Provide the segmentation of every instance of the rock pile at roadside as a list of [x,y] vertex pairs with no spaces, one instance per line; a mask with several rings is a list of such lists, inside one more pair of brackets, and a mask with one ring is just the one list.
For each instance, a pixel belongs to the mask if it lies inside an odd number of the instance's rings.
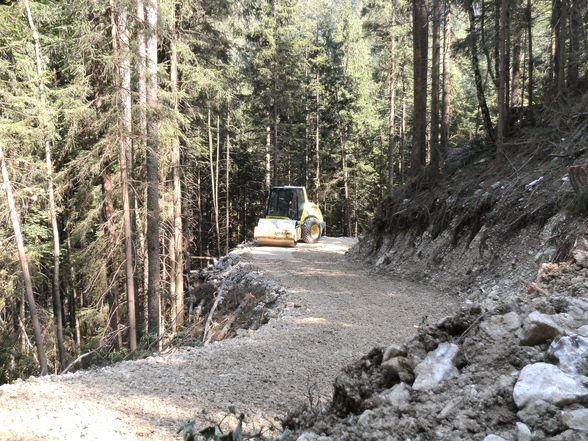
[[344,369],[335,381],[333,397],[327,408],[321,412],[307,410],[290,416],[286,423],[300,431],[298,441],[352,441],[356,440],[401,441],[431,441],[435,440],[468,441],[573,441],[588,440],[588,263],[578,255],[575,263],[543,264],[536,281],[526,292],[514,295],[489,309],[471,304],[456,315],[424,327],[415,337],[402,346],[393,345],[385,349],[374,349],[365,357]]
[[285,292],[284,288],[276,282],[267,278],[248,261],[242,257],[248,250],[245,246],[232,251],[209,268],[193,272],[191,279],[194,287],[188,300],[192,303],[191,312],[200,319],[204,342],[219,340],[242,333],[250,329],[256,329],[270,319],[278,315],[279,311],[274,309],[278,300]]

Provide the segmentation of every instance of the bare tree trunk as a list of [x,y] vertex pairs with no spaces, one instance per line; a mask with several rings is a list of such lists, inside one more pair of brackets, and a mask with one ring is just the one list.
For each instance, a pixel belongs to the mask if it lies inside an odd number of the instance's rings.
[[47,179],[50,213],[50,220],[52,228],[53,242],[53,297],[54,311],[56,326],[56,336],[59,355],[59,363],[62,368],[65,361],[65,352],[63,338],[63,325],[62,306],[60,288],[60,260],[61,256],[60,247],[60,237],[57,216],[53,178],[53,169],[51,149],[51,135],[49,132],[49,126],[48,105],[43,76],[45,70],[38,31],[34,21],[30,7],[29,0],[23,0],[29,25],[34,43],[36,68],[38,79],[39,94],[42,108],[41,120],[45,138],[45,156],[47,172]]
[[515,37],[515,41],[512,54],[512,63],[510,87],[510,107],[521,106],[521,61],[522,39],[522,33],[517,29]]
[[22,270],[26,296],[33,326],[38,359],[41,371],[41,375],[47,375],[48,371],[47,360],[43,343],[43,337],[37,313],[27,255],[25,251],[24,242],[11,184],[4,154],[2,146],[0,146],[0,164],[3,181],[3,186],[6,196],[18,251],[18,255]]
[[304,167],[304,185],[308,190],[309,182],[309,149],[310,122],[309,93],[309,79],[308,56],[308,48],[305,48],[305,92],[305,97],[304,95],[305,103],[305,144]]
[[[142,152],[146,152],[147,133],[147,114],[146,67],[145,19],[145,13],[144,0],[136,0],[136,19],[137,59],[135,64],[137,73],[137,100],[139,121],[138,128],[138,132],[135,142],[135,150]],[[139,289],[144,286],[144,271],[139,268],[135,268],[135,288],[136,308],[137,336],[139,339],[144,330],[145,314],[145,302],[144,293],[147,291]],[[137,243],[143,243],[144,239],[140,237],[144,231],[139,232],[136,222],[137,205],[135,189],[129,194],[130,198],[131,206],[134,210],[131,217],[131,223],[133,235],[134,264],[137,262]],[[130,179],[133,180],[134,162],[134,155],[131,155],[131,161],[130,165],[131,173]]]
[[147,126],[147,241],[148,265],[148,329],[150,333],[160,336],[160,274],[159,221],[160,217],[159,200],[159,167],[157,111],[158,107],[157,92],[158,88],[157,73],[158,62],[157,57],[157,47],[158,41],[157,32],[158,4],[157,0],[146,0],[146,60],[147,74],[146,78]]
[[109,287],[108,299],[110,320],[109,320],[111,332],[116,332],[116,342],[117,348],[121,348],[123,344],[122,339],[122,335],[118,331],[120,320],[119,302],[120,296],[119,286],[116,279],[117,265],[115,257],[119,246],[114,221],[115,210],[112,198],[113,184],[110,172],[107,168],[101,173],[104,197],[103,210],[106,233],[108,237],[109,247],[107,261],[107,283]]
[[349,172],[347,164],[347,160],[346,141],[343,129],[341,129],[340,139],[341,147],[341,166],[343,171],[344,201],[344,236],[349,236],[351,233],[350,202],[349,191]]
[[532,0],[527,0],[526,12],[527,24],[527,32],[528,54],[528,82],[527,86],[528,92],[528,98],[529,118],[530,122],[534,125],[534,115],[533,106],[534,102],[533,99],[534,77],[534,67],[533,44],[533,36],[532,27],[533,23],[532,12]]
[[440,0],[433,0],[432,48],[431,85],[431,118],[430,139],[431,161],[429,168],[429,174],[432,181],[436,181],[439,173],[440,165],[439,131],[440,129],[440,107],[439,103],[440,91],[440,74],[441,68],[440,63],[441,59],[440,52],[441,48],[440,35],[441,10],[440,5]]
[[225,240],[225,254],[229,254],[230,242],[230,194],[230,171],[231,163],[230,159],[231,143],[230,133],[231,117],[231,102],[229,98],[227,101],[227,110],[226,133],[226,159],[225,182],[226,203],[225,222],[226,237]]
[[[217,255],[220,255],[220,244],[218,236],[219,234],[218,209],[218,198],[217,193],[218,187],[218,183],[217,179],[218,175],[218,166],[215,171],[214,148],[214,143],[212,131],[211,110],[210,104],[208,104],[208,130],[209,152],[209,164],[211,179],[211,187],[213,211],[214,221],[214,225],[217,235],[216,239],[217,243]],[[218,138],[221,134],[217,134],[217,152],[218,150]]]
[[269,125],[266,128],[266,139],[265,162],[265,189],[267,193],[269,193],[271,186],[271,129]]
[[315,195],[317,204],[319,200],[319,191],[321,180],[320,171],[321,167],[320,152],[320,73],[317,68],[316,83],[316,116],[315,139],[315,147],[316,165],[314,183],[315,191]]
[[502,167],[505,158],[504,145],[504,138],[508,120],[508,103],[507,99],[508,77],[507,44],[508,34],[509,0],[501,0],[500,13],[499,51],[499,75],[498,102],[499,113],[497,126],[496,143],[496,163],[498,167]]
[[427,2],[424,0],[413,0],[413,56],[414,68],[413,75],[414,79],[413,84],[414,105],[413,112],[413,138],[412,155],[411,174],[414,179],[423,173],[426,161],[426,119],[427,97],[427,70],[428,48],[428,19]]
[[[175,307],[172,316],[172,326],[176,329],[184,324],[184,285],[183,281],[184,263],[183,236],[181,169],[182,165],[181,160],[181,154],[180,141],[178,136],[174,136],[172,140],[173,162],[173,220],[174,224],[173,245],[173,261],[172,276],[174,280],[174,288],[173,297],[175,301]],[[173,108],[177,115],[179,111],[178,95],[179,91],[177,49],[176,43],[177,39],[177,32],[175,28],[175,12],[174,10],[173,29],[170,44],[170,78],[171,90],[173,98]]]
[[217,256],[220,257],[221,255],[221,250],[220,225],[220,221],[219,217],[220,209],[219,187],[220,153],[220,140],[221,136],[220,127],[220,117],[217,113],[217,123],[216,130],[217,128],[216,151],[216,174],[214,182],[215,182],[215,202],[214,200],[215,220],[216,242]]
[[407,109],[407,90],[406,79],[403,71],[402,78],[402,112],[401,116],[400,137],[400,175],[401,183],[404,184],[406,180],[406,162],[405,158],[406,142],[406,131]]
[[551,74],[553,94],[555,98],[563,96],[565,88],[565,78],[564,74],[565,56],[565,12],[564,0],[553,0],[551,23]]
[[119,157],[123,203],[123,224],[125,243],[125,263],[129,325],[129,345],[131,351],[135,351],[137,347],[136,326],[134,264],[131,219],[131,210],[129,194],[129,159],[131,152],[132,117],[131,112],[131,81],[129,35],[127,13],[126,7],[122,6],[116,11],[114,0],[111,1],[112,41],[115,63],[116,100],[120,109],[119,120]]
[[570,38],[568,60],[568,88],[574,91],[577,89],[579,78],[579,71],[580,61],[582,58],[582,53],[580,49],[580,41],[582,34],[582,13],[581,2],[577,0],[568,0],[568,6],[569,28],[568,34]]
[[395,105],[396,91],[394,66],[389,76],[389,107],[388,130],[388,146],[387,183],[387,188],[389,192],[392,191],[394,184],[394,154],[396,145],[395,136]]
[[475,15],[473,3],[473,0],[469,0],[468,12],[469,20],[470,48],[472,63],[472,67],[474,71],[476,89],[478,101],[478,105],[481,112],[485,130],[490,139],[494,139],[495,137],[493,126],[486,100],[478,56],[477,31],[475,25]]
[[452,25],[451,4],[449,0],[444,0],[444,26],[443,39],[442,76],[443,80],[442,93],[441,116],[440,145],[442,159],[446,159],[449,145],[449,134],[451,103],[451,57]]

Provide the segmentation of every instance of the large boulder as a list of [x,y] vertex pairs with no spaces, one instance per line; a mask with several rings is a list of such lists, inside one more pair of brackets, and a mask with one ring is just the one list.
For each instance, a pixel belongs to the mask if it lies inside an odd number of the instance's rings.
[[559,406],[575,403],[579,402],[588,398],[588,390],[582,383],[581,378],[563,372],[560,368],[554,365],[542,362],[525,366],[519,375],[517,382],[514,387],[513,396],[516,405],[520,409],[535,401],[539,400]]
[[454,364],[454,360],[459,350],[458,346],[452,343],[441,343],[435,351],[431,351],[424,360],[415,367],[416,378],[412,387],[414,390],[431,390],[438,386],[443,381],[447,379],[456,377],[460,374]]

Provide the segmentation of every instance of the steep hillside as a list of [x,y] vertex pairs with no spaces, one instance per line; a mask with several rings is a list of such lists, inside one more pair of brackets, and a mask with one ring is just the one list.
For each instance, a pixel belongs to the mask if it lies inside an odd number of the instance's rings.
[[523,129],[509,143],[507,164],[500,171],[495,167],[492,148],[475,140],[449,157],[446,163],[445,174],[439,185],[417,189],[410,185],[389,194],[380,206],[371,229],[348,254],[351,259],[368,260],[380,271],[439,284],[449,289],[482,299],[493,299],[533,279],[540,265],[546,262],[561,262],[567,259],[578,234],[586,231],[585,217],[588,212],[588,196],[573,191],[568,174],[569,166],[588,162],[588,114],[582,113],[563,120],[557,129]]

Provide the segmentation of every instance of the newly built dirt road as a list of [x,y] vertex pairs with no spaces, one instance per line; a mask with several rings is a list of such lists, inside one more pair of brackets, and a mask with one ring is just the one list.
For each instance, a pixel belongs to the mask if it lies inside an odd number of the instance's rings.
[[[325,238],[321,243],[314,245],[299,244],[296,248],[253,248],[244,255],[270,278],[279,281],[287,290],[280,316],[256,331],[202,348],[191,348],[167,355],[120,363],[104,369],[30,380],[0,387],[0,440],[105,440],[178,440],[177,430],[185,419],[196,416],[199,422],[222,415],[231,405],[259,424],[268,424],[305,398],[310,391],[314,398],[328,398],[332,380],[344,365],[364,355],[373,347],[403,342],[428,315],[428,320],[435,320],[454,311],[458,300],[429,287],[370,273],[359,265],[345,262],[343,255],[354,240]],[[200,415],[203,409],[210,413],[205,417]]]

